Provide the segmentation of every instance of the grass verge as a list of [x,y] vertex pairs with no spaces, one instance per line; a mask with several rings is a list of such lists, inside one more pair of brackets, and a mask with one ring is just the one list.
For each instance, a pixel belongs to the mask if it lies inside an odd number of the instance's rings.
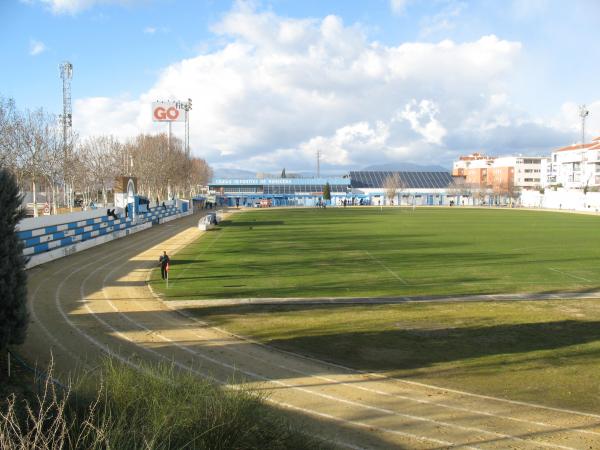
[[8,450],[25,449],[154,449],[285,449],[324,448],[323,444],[310,438],[293,428],[272,409],[265,405],[263,396],[253,391],[241,389],[225,389],[208,381],[199,379],[191,374],[177,371],[168,365],[145,366],[139,371],[112,360],[106,360],[99,370],[80,378],[65,390],[58,389],[48,378],[34,401],[10,394],[3,406],[0,416],[0,448]]

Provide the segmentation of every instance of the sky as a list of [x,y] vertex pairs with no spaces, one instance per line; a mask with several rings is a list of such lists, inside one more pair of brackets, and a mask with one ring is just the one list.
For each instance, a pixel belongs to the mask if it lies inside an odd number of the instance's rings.
[[[274,172],[285,167],[288,172],[315,170],[317,149],[321,151],[321,168],[331,171],[344,171],[384,163],[438,164],[449,168],[457,156],[477,151],[492,155],[549,155],[550,150],[582,140],[578,105],[587,104],[586,141],[600,135],[600,26],[600,2],[595,0],[377,0],[363,1],[341,0],[0,0],[0,54],[4,63],[0,75],[0,97],[13,98],[20,110],[41,108],[59,115],[62,109],[62,86],[58,66],[65,59],[73,64],[72,94],[74,131],[82,137],[110,134],[127,141],[140,133],[166,132],[166,124],[151,122],[151,102],[160,99],[192,99],[190,118],[190,145],[193,155],[205,158],[214,168]],[[172,132],[183,139],[183,124],[174,123]]]

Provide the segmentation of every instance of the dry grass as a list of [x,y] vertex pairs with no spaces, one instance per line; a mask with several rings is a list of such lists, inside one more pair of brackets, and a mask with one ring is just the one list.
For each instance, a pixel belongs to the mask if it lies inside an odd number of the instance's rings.
[[107,359],[99,370],[81,377],[64,388],[57,387],[52,380],[52,366],[45,378],[35,401],[20,400],[13,394],[9,396],[0,412],[0,448],[4,450],[113,449],[165,450],[170,449],[285,449],[324,448],[322,444],[294,429],[273,410],[264,404],[264,397],[253,391],[241,389],[227,390],[209,381],[200,379],[188,373],[176,371],[169,365],[144,366],[141,371]]

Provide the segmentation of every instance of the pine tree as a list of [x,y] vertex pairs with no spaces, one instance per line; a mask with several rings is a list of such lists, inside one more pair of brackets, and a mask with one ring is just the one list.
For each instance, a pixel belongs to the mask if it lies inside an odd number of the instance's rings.
[[323,199],[328,201],[331,200],[331,189],[329,183],[327,182],[324,187],[323,190]]
[[0,169],[0,350],[5,349],[7,345],[24,343],[29,316],[27,310],[27,275],[25,271],[26,259],[23,254],[23,244],[16,232],[16,226],[24,216],[24,212],[21,207],[22,199],[14,176],[7,169]]

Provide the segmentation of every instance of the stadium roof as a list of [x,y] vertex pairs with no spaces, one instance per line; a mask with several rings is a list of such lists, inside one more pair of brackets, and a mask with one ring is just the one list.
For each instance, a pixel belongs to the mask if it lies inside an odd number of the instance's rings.
[[353,188],[384,188],[385,179],[398,173],[398,175],[405,188],[410,189],[443,189],[448,187],[452,182],[452,175],[448,172],[403,172],[381,171],[350,171],[351,184]]

